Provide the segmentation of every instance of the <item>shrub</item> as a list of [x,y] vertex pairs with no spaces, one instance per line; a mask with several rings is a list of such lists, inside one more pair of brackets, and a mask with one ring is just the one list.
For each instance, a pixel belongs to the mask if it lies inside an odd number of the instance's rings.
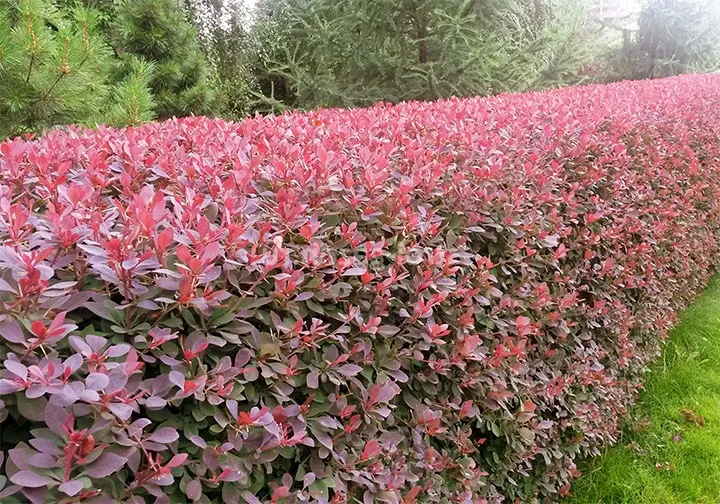
[[616,439],[619,422],[636,395],[646,364],[656,355],[676,312],[703,288],[719,256],[719,182],[720,76],[684,76],[671,79],[565,89],[550,92],[251,118],[238,124],[195,117],[121,130],[51,132],[36,142],[17,141],[0,145],[0,276],[1,445],[7,484],[0,494],[3,502],[299,502],[529,502],[558,499],[577,472],[574,462]]

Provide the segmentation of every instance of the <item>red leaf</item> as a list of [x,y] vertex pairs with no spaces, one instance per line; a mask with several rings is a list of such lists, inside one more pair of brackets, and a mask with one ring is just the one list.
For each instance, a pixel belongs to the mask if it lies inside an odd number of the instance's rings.
[[376,440],[372,440],[367,442],[362,452],[360,457],[360,461],[366,461],[376,457],[381,453],[382,453],[382,449],[379,444]]

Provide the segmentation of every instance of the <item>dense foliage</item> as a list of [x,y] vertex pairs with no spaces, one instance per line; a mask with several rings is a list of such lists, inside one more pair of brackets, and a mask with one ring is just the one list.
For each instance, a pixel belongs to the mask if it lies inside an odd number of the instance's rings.
[[720,76],[688,76],[671,79],[565,89],[549,92],[250,118],[238,124],[192,117],[123,130],[50,132],[39,141],[0,143],[0,395],[2,502],[92,502],[302,502],[531,502],[565,493],[577,472],[574,461],[615,439],[620,418],[637,393],[646,364],[657,355],[675,313],[702,288],[720,257],[720,144]]
[[718,67],[720,11],[711,0],[647,0],[635,24],[632,19],[618,20],[608,0],[488,0],[372,0],[256,0],[254,9],[239,0],[0,0],[0,138],[71,123],[125,126],[175,116],[214,115],[237,120],[254,113],[333,106],[354,107],[384,102],[495,94],[499,92],[536,90],[581,83],[644,78],[713,70]]

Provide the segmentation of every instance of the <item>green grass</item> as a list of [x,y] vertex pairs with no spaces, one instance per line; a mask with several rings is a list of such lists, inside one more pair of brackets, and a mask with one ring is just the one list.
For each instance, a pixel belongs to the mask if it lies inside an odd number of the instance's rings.
[[[679,324],[672,332],[661,359],[646,377],[646,387],[633,413],[635,428],[643,424],[642,419],[650,420],[647,426],[638,430],[628,429],[617,445],[608,449],[600,456],[580,466],[584,474],[574,485],[568,504],[633,504],[720,503],[720,278],[715,278],[702,297],[681,315]],[[705,419],[706,426],[699,425],[703,419],[686,420],[683,410],[693,410]],[[655,465],[660,463],[662,471]]]

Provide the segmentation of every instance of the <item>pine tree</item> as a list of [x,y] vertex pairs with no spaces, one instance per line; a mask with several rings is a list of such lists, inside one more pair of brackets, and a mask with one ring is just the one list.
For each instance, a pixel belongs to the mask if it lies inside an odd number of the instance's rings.
[[73,122],[85,122],[102,107],[108,93],[107,78],[110,67],[111,52],[97,31],[97,17],[92,10],[75,8],[67,18],[63,18],[50,2],[39,0],[0,0],[0,138]]
[[179,0],[121,0],[118,4],[111,25],[111,41],[116,52],[126,63],[127,75],[132,71],[132,55],[153,63],[155,70],[149,84],[156,103],[156,111],[159,118],[197,114],[211,114],[214,108],[215,96],[208,77],[209,71],[206,59],[198,44],[195,29],[188,20]]
[[150,121],[155,118],[155,104],[150,85],[154,72],[154,65],[147,61],[133,57],[129,59],[130,73],[121,81],[115,84],[112,92],[111,103],[108,109],[103,115],[101,122],[115,126],[132,126]]
[[257,51],[255,73],[270,110],[287,105],[298,107],[335,106],[364,106],[380,101],[425,100],[451,96],[463,96],[542,88],[578,82],[574,75],[586,56],[581,43],[584,27],[579,16],[560,16],[569,0],[530,0],[523,2],[508,0],[342,0],[260,0],[258,21],[253,28]]

